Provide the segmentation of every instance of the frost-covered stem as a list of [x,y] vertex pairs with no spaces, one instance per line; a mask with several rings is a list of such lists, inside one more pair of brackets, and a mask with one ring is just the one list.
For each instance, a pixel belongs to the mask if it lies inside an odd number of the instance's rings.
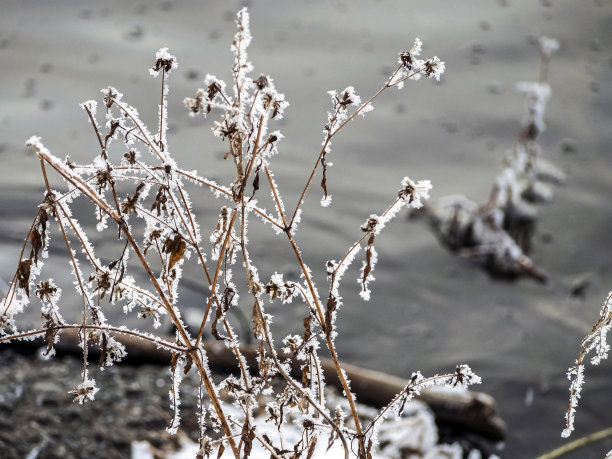
[[[197,235],[195,229],[194,223],[186,203],[185,197],[182,192],[181,187],[177,187],[180,191],[182,201],[185,205],[184,208],[190,221],[191,225],[193,229],[194,233],[192,235],[190,228],[188,224],[185,220],[183,216],[182,212],[179,211],[179,207],[175,198],[168,185],[168,194],[172,202],[173,206],[177,211],[178,217],[190,240],[188,240],[194,248],[197,248]],[[181,237],[185,240],[184,236]],[[209,281],[210,284],[210,278]]]
[[312,304],[306,292],[302,286],[300,284],[294,283],[293,285],[295,286],[300,293],[301,296],[303,300],[307,305],[315,318],[318,320],[317,313],[316,309],[315,308]]
[[[346,261],[350,255],[365,239],[371,235],[372,231],[367,231],[353,244],[341,259],[332,273],[332,276],[335,276],[341,267]],[[380,217],[385,217],[397,204],[401,199],[396,197],[396,200],[382,213]],[[330,289],[334,286],[330,284]]]
[[[18,268],[17,268],[9,285],[9,289],[6,293],[3,303],[5,307],[2,315],[6,314],[13,300],[17,290],[17,280]],[[23,258],[23,255],[27,246],[27,244],[30,239],[31,234],[41,210],[39,209],[36,214],[33,220],[29,230],[23,242],[19,257],[19,264]]]
[[[338,434],[343,444],[345,451],[345,458],[348,459],[349,455],[348,445],[344,436],[341,430],[326,412],[323,408],[318,405],[303,389],[299,384],[295,382],[291,376],[285,371],[282,364],[279,360],[270,336],[267,324],[264,321],[263,326],[264,337],[269,349],[271,356],[275,363],[276,368],[284,379],[301,395],[306,398],[309,402],[322,416]],[[255,297],[255,306],[257,309],[259,315],[263,317],[263,313],[257,297]],[[248,256],[243,257],[247,260]]]
[[[361,430],[361,425],[351,391],[341,368],[335,351],[335,347],[330,335],[327,334],[326,339],[328,348],[337,373],[338,377],[345,392],[354,420],[358,437],[360,452],[365,454],[365,447]],[[322,329],[325,329],[325,317],[318,296],[311,279],[310,274],[301,256],[301,253],[290,231],[291,224],[285,226],[285,232],[299,264],[315,304],[316,316]],[[276,187],[266,167],[267,176],[276,201],[278,211],[283,221],[286,222],[285,216],[277,196]]]
[[[82,334],[83,364],[83,372],[82,377],[84,382],[87,378],[87,359],[88,349],[87,338],[88,340],[87,331],[87,309],[86,296],[76,261],[74,257],[74,253],[72,249],[63,225],[59,216],[58,208],[55,203],[53,203],[54,211],[58,217],[57,220],[59,226],[72,264],[75,276],[82,294],[81,294],[83,302],[82,313],[82,324],[80,330]],[[70,220],[69,216],[64,213],[65,217]],[[47,188],[47,192],[50,193],[50,188]],[[43,171],[44,169],[44,162],[43,164]]]
[[369,424],[365,431],[367,433],[372,430],[377,422],[384,417],[385,413],[391,409],[402,397],[407,396],[409,400],[419,393],[420,388],[423,388],[438,384],[443,384],[444,381],[452,380],[452,378],[457,374],[447,374],[443,375],[438,375],[424,379],[415,384],[411,382],[388,403]]
[[[311,352],[309,355],[310,365],[314,365],[316,371],[317,379],[317,387],[321,388],[322,387],[321,370],[318,359],[314,358],[314,357]],[[323,404],[323,391],[319,390],[319,403]]]
[[[363,234],[349,249],[342,258],[341,258],[336,267],[333,271],[331,275],[332,279],[337,275],[337,273],[341,267],[346,261],[349,257],[352,252],[358,247],[359,247],[362,242],[372,234],[368,231]],[[330,293],[334,283],[333,280],[330,284]]]
[[[247,114],[247,120],[248,118],[250,124],[252,125],[252,122],[251,115],[256,102],[260,92],[259,87],[255,92],[253,96],[253,100]],[[260,117],[260,121],[261,123],[261,119]]]
[[132,115],[131,111],[125,107],[116,98],[111,96],[113,103],[117,105],[124,113],[127,117],[131,119],[134,124],[141,133],[144,139],[145,143],[155,154],[162,163],[166,162],[163,157],[160,153],[155,146],[154,142],[149,139],[145,130],[141,125],[138,119]]
[[[229,198],[233,197],[230,192],[219,186],[214,184],[181,170],[176,170],[177,173],[187,178],[210,188],[211,189],[223,194]],[[257,207],[253,207],[252,210],[259,215],[264,219],[274,226],[282,230],[283,226],[278,223],[263,210]]]
[[87,104],[84,104],[83,107],[86,111],[89,117],[90,121],[91,124],[97,137],[101,150],[103,153],[103,155],[106,155],[106,150],[104,146],[104,143],[102,139],[101,134],[98,127],[95,119],[92,112]]
[[[3,301],[4,307],[3,316],[7,312],[9,307],[12,302],[17,289],[17,277],[18,269],[16,269],[11,282],[9,288]],[[37,220],[40,214],[41,210],[39,209],[36,213],[35,217],[32,221],[31,225],[22,245],[22,246],[18,260],[21,262],[24,253],[33,230]],[[49,184],[44,165],[42,158],[40,158],[42,172],[47,189],[49,189]]]
[[[149,210],[140,206],[136,206],[137,211],[146,216],[156,221],[160,226],[164,226],[165,227],[171,231],[175,231],[175,228],[164,220],[153,213]],[[187,241],[190,242],[191,244],[191,241]],[[158,248],[159,250],[159,245]]]
[[292,225],[300,208],[304,201],[305,196],[311,184],[317,169],[331,139],[352,120],[378,97],[382,93],[388,88],[393,86],[390,83],[401,67],[401,65],[380,89],[364,103],[336,129],[328,134],[312,169],[306,184],[301,194],[291,219],[290,226]]
[[[390,83],[391,79],[387,82],[388,87],[392,87],[404,82],[412,78],[418,74],[423,73],[424,69],[420,69],[420,70],[415,71],[401,79],[392,83]],[[401,66],[395,71],[394,76],[398,72],[401,67]]]
[[[189,351],[186,347],[175,344],[162,339],[145,334],[135,330],[131,330],[119,327],[103,325],[97,325],[91,324],[86,326],[88,330],[96,330],[110,332],[132,336],[152,343],[171,352],[182,353]],[[46,333],[48,329],[44,328],[15,334],[11,335],[7,335],[0,337],[0,342],[9,342],[15,340],[31,338]],[[55,324],[53,329],[60,330],[69,330],[71,329],[82,330],[82,324]]]
[[[246,185],[256,159],[259,148],[258,148],[260,140],[263,123],[264,116],[262,114],[259,119],[258,129],[257,134],[254,144],[253,153],[251,159],[247,165],[247,169],[243,181],[243,191],[246,187]],[[244,207],[244,202],[243,205]]]
[[[110,168],[107,155],[105,142],[103,142],[100,132],[95,119],[91,111],[90,107],[85,104],[83,106],[88,114],[91,124],[95,132],[101,149],[102,157],[105,160],[109,174],[110,176]],[[121,210],[118,199],[115,187],[114,180],[109,180],[113,197],[113,198],[118,215],[121,215]]]
[[[211,294],[202,323],[205,324],[210,310],[210,298],[213,298],[218,308],[222,307],[221,306],[217,297],[214,293],[220,270],[220,263],[223,257],[219,256],[219,262],[215,274],[215,279],[211,280],[209,272],[203,256],[194,239],[194,244],[211,290]],[[238,346],[233,343],[231,347],[235,355],[245,384],[245,388],[249,390],[248,378],[247,374],[248,370],[244,365],[245,360],[242,355]],[[227,320],[224,317],[223,321],[226,331],[231,342],[235,343],[235,338]],[[199,345],[203,330],[202,325],[195,345],[196,349]],[[186,205],[186,201],[181,188],[179,187],[180,192]],[[187,206],[185,206],[186,209],[191,220],[191,214],[190,214]],[[195,226],[193,220],[191,221],[195,233]],[[225,247],[223,249],[221,253],[225,253]]]
[[289,226],[292,226],[301,206],[304,202],[305,196],[311,184],[319,164],[321,159],[325,153],[327,146],[332,138],[328,135],[322,148],[318,156],[312,169],[306,184],[302,191],[299,199],[292,216]]
[[87,246],[80,233],[75,226],[73,220],[68,217],[68,213],[60,203],[56,201],[53,205],[62,210],[62,212],[66,217],[81,246],[84,253],[87,257],[92,265],[97,271],[101,268],[97,264],[95,258],[93,254],[91,254]]
[[[345,451],[345,458],[348,459],[349,455],[349,449],[345,438],[341,430],[322,407],[321,407],[311,398],[309,394],[305,392],[299,384],[294,381],[291,377],[284,369],[281,362],[279,360],[269,334],[268,328],[264,321],[264,325],[263,327],[265,339],[270,351],[270,355],[271,355],[279,372],[288,383],[298,392],[309,401],[309,402],[322,416],[338,434],[343,444]],[[256,297],[255,302],[259,314],[264,315],[260,307],[258,299]],[[360,439],[360,446],[362,442]],[[358,435],[362,435],[359,432]]]
[[[266,321],[264,319],[262,329],[263,329],[264,337],[276,366],[277,369],[283,378],[298,392],[309,401],[309,402],[330,424],[337,432],[344,446],[346,459],[350,456],[347,444],[343,434],[339,428],[324,410],[304,391],[300,385],[295,382],[291,376],[287,374],[278,358],[277,354],[271,339]],[[247,273],[251,271],[249,256],[245,238],[245,213],[244,194],[242,198],[241,238],[241,250],[243,254],[244,265]],[[258,313],[263,319],[264,315],[257,294],[253,294],[256,308]],[[279,202],[277,200],[278,209],[284,222],[285,220],[283,212]],[[276,189],[274,183],[268,175],[272,189]],[[309,283],[311,282],[307,274],[307,270],[304,269],[304,273]],[[314,299],[315,297],[314,288],[310,288]],[[286,231],[291,241],[290,231]],[[342,378],[340,371],[338,376]],[[299,258],[299,251],[297,251],[298,256]],[[321,391],[321,384],[319,388]]]
[[[47,154],[34,145],[40,157],[44,159],[61,175],[72,184],[119,225],[123,233],[128,240],[150,280],[177,330],[181,339],[189,349],[197,349],[197,346],[193,347],[191,343],[188,335],[170,303],[166,297],[163,291],[143,254],[140,250],[127,225],[104,201],[100,200],[97,196],[82,179],[69,175],[51,161]],[[232,434],[217,396],[212,382],[209,377],[202,361],[197,353],[193,353],[192,357],[209,396],[221,423],[231,448],[237,459],[239,456],[239,452],[233,439]]]
[[[193,239],[191,242],[197,253],[208,283],[213,292],[216,284],[211,278],[208,268],[202,253],[197,244],[196,238],[197,237],[195,224],[191,213],[187,204],[186,198],[181,187],[178,188],[186,212],[190,221],[193,233],[193,237],[190,233],[189,236]],[[247,391],[249,387],[247,373],[248,370],[244,367],[242,355],[238,346],[232,344],[232,349],[237,359]],[[235,340],[231,329],[226,319],[224,319],[224,324],[229,337],[232,342]],[[184,227],[189,234],[189,229],[185,221],[181,218]],[[217,307],[220,307],[218,299],[216,295],[214,295],[214,299],[217,304]],[[171,198],[175,207],[177,207],[174,197],[170,192]],[[196,342],[196,347],[200,344],[198,339]]]
[[[208,283],[214,291],[213,279],[212,281],[209,271],[203,255],[197,244],[196,239],[197,237],[195,224],[191,213],[187,205],[187,201],[180,186],[179,191],[194,233],[194,240],[192,242],[204,271]],[[241,373],[245,383],[245,386],[248,390],[248,379],[246,374],[247,370],[244,366],[242,356],[238,346],[234,345],[232,347],[237,359],[241,370]],[[230,327],[226,319],[224,319],[224,324],[229,337],[232,342],[234,341],[234,337]],[[218,308],[220,306],[218,299],[216,295],[213,295]],[[198,340],[195,347],[199,344]]]
[[[160,286],[156,278],[125,223],[121,221],[121,228],[141,263],[155,289],[162,300],[165,307],[183,342],[190,350],[194,351],[198,349],[198,344],[193,346],[186,331]],[[232,433],[218,398],[213,384],[208,375],[207,370],[197,352],[190,352],[194,363],[195,363],[201,378],[221,423],[229,444],[236,458],[240,456],[239,451],[232,437]]]
[[206,309],[197,335],[195,347],[198,347],[202,337],[205,325],[209,316],[212,304],[213,298],[216,298],[215,290],[217,285],[223,259],[222,253],[223,255],[225,253],[237,216],[237,208],[235,208],[232,215],[222,246],[219,252],[219,256],[213,280],[211,286],[210,285],[211,292],[208,300]]
[[[231,348],[234,353],[240,369],[241,375],[245,385],[245,389],[247,392],[251,390],[250,389],[248,374],[249,369],[244,367],[244,362],[246,361],[243,356],[238,345],[236,343],[235,337],[229,324],[226,318],[224,318],[223,321],[229,339],[232,344]],[[248,412],[245,412],[245,414],[248,419]]]
[[[182,187],[178,187],[179,194],[189,221],[193,235],[189,234],[193,239],[193,245],[197,252],[203,267],[206,273],[207,278],[210,285],[211,280],[208,271],[207,266],[197,244],[198,234],[193,216],[190,210],[188,205],[187,200]],[[188,228],[185,229],[189,232]]]
[[[343,371],[340,366],[333,341],[330,334],[326,334],[326,342],[339,379],[346,395],[353,417],[358,437],[360,453],[363,453],[365,458],[365,446],[362,433],[361,425],[353,397]],[[325,330],[325,317],[320,302],[318,298],[308,270],[302,258],[298,247],[289,231],[285,231],[286,234],[292,247],[307,283],[312,296],[314,300],[321,327]]]
[[282,207],[276,186],[274,186],[274,182],[270,173],[268,166],[266,165],[264,168],[268,181],[271,187],[273,196],[278,212],[281,217],[283,224],[283,229],[287,231],[288,226],[285,215],[283,211]]
[[33,145],[33,146],[39,155],[39,157],[49,164],[52,168],[68,182],[76,188],[95,205],[109,215],[109,217],[118,223],[121,221],[120,217],[101,199],[99,197],[90,187],[88,183],[79,177],[74,175],[70,175],[53,163],[52,159],[44,152],[40,151],[37,145]]
[[163,128],[163,124],[164,110],[166,104],[165,95],[165,69],[163,66],[161,70],[162,74],[161,83],[160,109],[159,130],[159,137],[160,147],[163,151],[165,148],[165,137]]
[[329,136],[329,140],[330,140],[351,121],[361,112],[368,106],[372,103],[375,98],[376,98],[389,87],[386,83],[381,89],[360,106],[360,107],[332,132],[330,132]]

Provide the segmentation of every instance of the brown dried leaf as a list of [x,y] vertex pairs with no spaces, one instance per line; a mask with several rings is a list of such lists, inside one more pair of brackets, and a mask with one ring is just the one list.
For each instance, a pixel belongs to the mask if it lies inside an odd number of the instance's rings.
[[186,244],[182,238],[180,234],[177,233],[173,239],[168,238],[165,242],[163,248],[163,252],[169,254],[168,270],[171,270],[175,264],[179,262],[183,258],[186,248]]
[[187,375],[193,364],[193,359],[191,355],[192,354],[186,354],[186,362],[185,366],[183,370],[184,375]]
[[330,294],[327,301],[325,319],[325,333],[329,336],[332,330],[332,326],[333,312],[336,310],[338,302],[334,295]]
[[34,263],[38,264],[38,255],[41,248],[44,247],[44,240],[41,233],[35,227],[30,234],[30,241],[32,249],[30,254],[30,258],[34,257]]
[[244,444],[243,459],[248,459],[252,450],[252,444],[255,437],[255,433],[254,428],[250,426],[249,422],[245,422],[241,434],[241,440]]
[[327,185],[326,187],[327,179],[326,175],[327,169],[326,157],[325,152],[321,158],[322,172],[321,186],[323,190],[324,194],[324,198],[328,197]]
[[29,287],[30,271],[32,260],[30,259],[25,259],[20,261],[17,271],[17,279],[19,288],[25,290],[27,296],[29,297]]
[[307,454],[306,459],[311,459],[313,456],[316,446],[318,437],[316,435],[312,437],[309,449]]
[[175,353],[174,352],[171,356],[171,371],[173,374],[176,370],[176,366],[180,359],[180,355]]
[[265,328],[264,320],[260,313],[257,303],[255,301],[252,312],[253,328],[254,337],[258,338],[263,337]]

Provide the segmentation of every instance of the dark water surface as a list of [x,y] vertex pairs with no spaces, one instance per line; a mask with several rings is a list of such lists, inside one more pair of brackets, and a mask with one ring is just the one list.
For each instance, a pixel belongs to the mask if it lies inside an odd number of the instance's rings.
[[[480,389],[495,396],[509,428],[503,458],[533,457],[564,443],[560,437],[568,392],[565,371],[577,355],[579,342],[591,326],[612,283],[610,257],[612,241],[612,160],[610,123],[612,107],[612,4],[608,1],[475,1],[464,4],[450,1],[408,2],[398,0],[365,2],[282,1],[250,2],[253,41],[249,54],[256,71],[270,74],[291,105],[279,127],[286,137],[274,169],[287,206],[292,207],[318,152],[329,99],[326,91],[353,85],[364,99],[377,90],[395,64],[397,51],[410,48],[416,35],[424,41],[424,56],[438,55],[448,66],[441,83],[411,81],[402,92],[391,91],[380,98],[366,120],[359,119],[335,139],[327,183],[334,198],[331,208],[321,209],[318,188],[309,195],[297,240],[324,290],[324,261],[339,257],[360,234],[359,227],[370,214],[382,211],[393,198],[403,176],[433,180],[432,198],[459,192],[479,202],[485,201],[505,151],[513,146],[524,103],[514,91],[516,81],[537,79],[539,58],[534,38],[544,34],[561,40],[561,50],[553,57],[550,77],[553,94],[546,117],[548,128],[540,140],[546,156],[568,171],[568,185],[557,190],[554,204],[543,208],[533,256],[536,263],[552,275],[546,287],[524,279],[516,283],[498,282],[444,251],[423,223],[399,218],[376,240],[379,259],[371,302],[363,303],[357,295],[357,267],[346,273],[337,342],[342,360],[406,377],[419,368],[424,374],[453,370],[456,363],[468,363],[485,381]],[[0,4],[0,224],[1,245],[0,277],[11,278],[20,244],[43,190],[36,158],[24,146],[24,140],[37,133],[53,153],[84,163],[96,154],[96,140],[77,103],[100,96],[99,88],[115,85],[151,126],[156,124],[159,85],[146,74],[156,50],[167,45],[181,64],[170,80],[170,149],[181,166],[215,178],[227,176],[228,165],[220,158],[226,147],[211,136],[207,120],[188,118],[181,99],[194,94],[207,72],[229,80],[234,14],[241,4],[221,1],[109,2],[2,0]],[[612,363],[606,361],[601,368],[587,370],[587,382],[573,438],[610,426]],[[251,226],[254,255],[264,279],[276,270],[293,271],[284,239],[258,230],[255,221]],[[269,306],[284,333],[301,329],[302,312],[298,305],[280,307]],[[216,222],[219,204],[205,190],[196,189],[193,201],[204,222]],[[571,283],[582,275],[592,280],[582,299],[569,297]],[[602,457],[612,446],[602,441],[569,457]],[[100,257],[110,256],[112,241],[100,241],[97,246]],[[197,292],[183,292],[184,303],[197,302]],[[58,265],[53,276],[61,278],[66,266]],[[121,323],[125,317],[118,311],[109,315]],[[186,274],[197,285],[196,272]]]

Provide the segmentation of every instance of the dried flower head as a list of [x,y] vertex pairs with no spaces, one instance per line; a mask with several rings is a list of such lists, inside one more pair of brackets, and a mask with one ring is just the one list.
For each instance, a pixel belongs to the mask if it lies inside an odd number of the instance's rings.
[[94,380],[86,379],[81,383],[73,390],[68,392],[74,395],[74,403],[82,404],[90,400],[93,401],[95,395],[99,389],[97,388]]
[[178,67],[178,62],[175,56],[174,56],[168,52],[168,47],[157,50],[156,59],[154,66],[148,71],[152,76],[156,77],[162,69],[165,73],[169,73]]

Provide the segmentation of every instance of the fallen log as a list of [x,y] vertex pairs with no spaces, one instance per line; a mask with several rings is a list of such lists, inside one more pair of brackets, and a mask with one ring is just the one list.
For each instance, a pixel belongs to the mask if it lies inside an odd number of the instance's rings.
[[[502,441],[505,435],[505,424],[499,415],[495,401],[492,396],[485,393],[466,390],[460,391],[433,388],[422,391],[417,399],[427,404],[434,414],[437,423],[451,426],[459,430],[477,433],[493,441]],[[360,402],[377,407],[383,407],[405,388],[406,383],[404,379],[384,373],[363,368],[347,363],[340,363],[351,383],[351,389]],[[127,348],[129,362],[138,364],[151,363],[169,364],[170,358],[168,351],[154,346],[151,342],[123,334],[119,339]],[[234,354],[220,341],[204,341],[203,345],[207,355],[209,364],[214,371],[236,372],[236,362]],[[81,349],[78,345],[78,329],[66,329],[61,332],[61,339],[55,346],[57,352],[63,354],[82,353]],[[331,359],[321,358],[321,364],[327,383],[335,387],[341,392],[342,388]],[[254,345],[242,344],[240,349],[251,368],[256,368],[257,349]],[[12,347],[35,349],[40,347],[40,341],[13,342]],[[297,362],[295,362],[291,372],[299,379],[302,375]],[[99,351],[94,347],[89,350],[90,357],[99,357]]]

